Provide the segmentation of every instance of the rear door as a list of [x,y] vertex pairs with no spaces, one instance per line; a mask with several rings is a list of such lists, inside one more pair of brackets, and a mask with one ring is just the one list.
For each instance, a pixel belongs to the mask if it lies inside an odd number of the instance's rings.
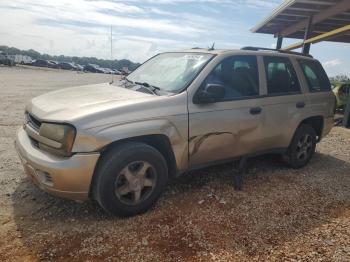
[[264,112],[262,122],[263,120],[264,132],[264,146],[265,150],[282,150],[288,147],[296,129],[299,124],[306,115],[307,99],[305,95],[306,90],[302,88],[294,67],[294,63],[288,56],[263,56],[263,64],[266,81],[266,90],[263,98],[261,98],[262,108]]

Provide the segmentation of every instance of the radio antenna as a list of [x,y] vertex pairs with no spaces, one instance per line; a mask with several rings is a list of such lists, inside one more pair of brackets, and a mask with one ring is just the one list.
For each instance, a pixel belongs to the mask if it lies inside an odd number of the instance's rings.
[[211,51],[214,50],[215,45],[215,41],[210,48],[207,50]]

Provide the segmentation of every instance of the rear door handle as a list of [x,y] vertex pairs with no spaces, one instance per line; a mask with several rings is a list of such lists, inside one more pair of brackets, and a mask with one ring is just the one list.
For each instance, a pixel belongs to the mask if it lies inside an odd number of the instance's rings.
[[261,107],[254,107],[250,109],[250,114],[255,115],[256,115],[260,114],[262,110]]
[[306,104],[305,103],[305,102],[300,101],[302,102],[297,102],[296,107],[297,108],[304,108]]

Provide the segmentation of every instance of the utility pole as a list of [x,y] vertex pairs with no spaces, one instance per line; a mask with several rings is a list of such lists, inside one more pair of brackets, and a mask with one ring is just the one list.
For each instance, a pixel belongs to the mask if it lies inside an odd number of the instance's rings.
[[111,25],[110,32],[110,37],[111,41],[110,48],[111,48],[110,52],[111,56],[111,61],[113,58],[113,29]]
[[[111,62],[110,69],[113,70],[112,65],[113,67],[113,29],[111,25],[110,32],[110,52],[111,58],[110,56]],[[115,82],[114,81],[114,75],[112,72],[112,76],[111,83]]]

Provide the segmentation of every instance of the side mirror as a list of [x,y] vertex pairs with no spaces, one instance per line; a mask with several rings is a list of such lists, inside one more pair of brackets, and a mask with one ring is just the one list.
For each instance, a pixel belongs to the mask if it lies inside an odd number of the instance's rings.
[[205,88],[203,89],[198,90],[193,100],[194,104],[201,104],[214,103],[219,101],[223,99],[225,95],[225,89],[223,85],[219,84],[207,84]]

